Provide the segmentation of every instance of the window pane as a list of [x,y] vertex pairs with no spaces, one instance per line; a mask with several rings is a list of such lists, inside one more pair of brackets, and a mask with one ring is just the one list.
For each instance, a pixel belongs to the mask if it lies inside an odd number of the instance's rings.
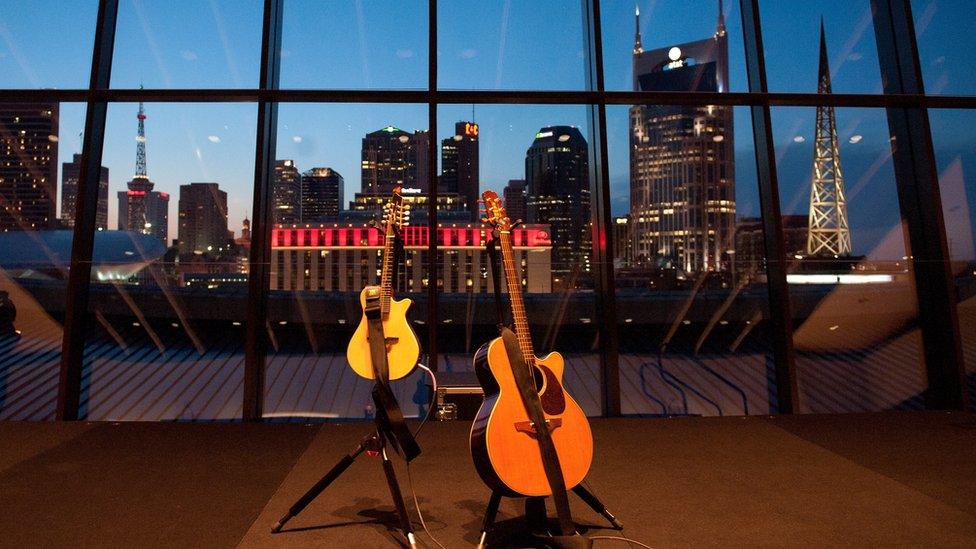
[[[73,207],[77,186],[78,154],[85,113],[85,104],[53,103],[44,104],[0,103],[0,420],[41,420],[54,418],[62,339],[66,288],[71,254]],[[62,182],[61,201],[58,195],[58,181]],[[96,240],[96,250],[101,250],[101,242]]]
[[281,84],[283,88],[371,89],[375,88],[426,89],[428,69],[427,38],[428,23],[427,2],[423,0],[412,0],[392,2],[367,2],[344,0],[325,2],[318,0],[287,0],[285,4],[281,60]]
[[257,88],[258,84],[262,35],[263,5],[262,0],[213,0],[206,2],[191,0],[174,0],[166,2],[139,0],[121,0],[119,8],[111,87],[128,89],[142,87],[151,88]]
[[931,110],[930,115],[932,133],[938,168],[943,212],[952,268],[955,278],[958,303],[957,309],[970,394],[970,404],[976,408],[976,328],[976,242],[973,237],[976,223],[976,166],[971,129],[976,121],[976,111],[960,110]]
[[[269,351],[266,364],[265,416],[279,419],[336,418],[362,418],[374,413],[371,396],[372,382],[358,375],[347,362],[347,346],[363,315],[358,296],[365,286],[380,284],[385,240],[380,231],[367,225],[373,218],[378,220],[395,184],[411,189],[425,186],[429,173],[426,161],[429,144],[426,105],[354,104],[285,104],[280,106],[274,202],[275,224],[271,230],[271,288],[269,308]],[[409,326],[395,345],[407,345],[411,327],[423,351],[426,346],[426,205],[418,192],[403,191],[412,208],[406,235],[405,258],[400,267],[394,299],[414,300],[405,317]],[[419,368],[410,375],[391,384],[405,415],[414,417],[427,402],[426,379]]]
[[[606,89],[620,91],[644,90],[655,91],[674,91],[676,75],[686,75],[679,90],[716,91],[747,91],[747,84],[740,16],[737,2],[724,2],[720,19],[718,0],[702,2],[683,2],[679,0],[644,1],[637,3],[639,19],[634,5],[626,2],[611,2],[602,4],[603,39]],[[641,74],[668,71],[673,78],[664,80],[645,76],[643,84],[633,74],[635,56],[639,59]],[[635,27],[639,20],[640,44],[636,44]],[[691,88],[686,82],[698,78],[698,84]]]
[[581,3],[552,0],[490,2],[464,0],[438,3],[438,89],[495,89],[580,90],[585,87]]
[[[82,390],[82,416],[92,420],[195,420],[232,419],[241,417],[244,350],[242,321],[246,315],[250,210],[253,186],[256,107],[252,104],[137,104],[110,104],[107,121],[104,160],[110,174],[107,229],[98,231],[89,302],[89,317]],[[106,243],[104,255],[99,255],[98,240]]]
[[[438,287],[441,291],[438,330],[441,372],[462,373],[473,371],[472,356],[480,346],[498,336],[493,280],[484,241],[491,231],[479,221],[484,215],[473,216],[482,191],[493,190],[502,198],[509,218],[525,222],[512,232],[513,257],[524,296],[524,305],[535,356],[542,357],[554,350],[562,354],[565,362],[563,385],[588,415],[599,415],[601,410],[598,347],[595,312],[594,280],[591,263],[591,240],[588,130],[585,125],[586,110],[583,106],[479,105],[473,114],[470,106],[450,105],[439,108],[440,172],[441,192],[466,204],[466,209],[439,212],[440,227]],[[506,324],[512,320],[510,301],[505,295]],[[503,275],[500,281],[507,294],[508,283]]]
[[[834,92],[878,94],[882,92],[879,64],[870,4],[869,0],[853,0],[845,3],[832,0],[812,0],[804,2],[789,2],[762,0],[761,5],[762,29],[769,90],[779,92],[814,92],[819,90],[818,68],[821,64],[821,48],[825,47],[827,62]],[[823,28],[823,45],[821,41],[821,28]]]
[[611,200],[620,356],[622,412],[629,414],[654,415],[726,415],[775,413],[776,408],[773,359],[771,353],[762,227],[749,110],[743,107],[643,105],[608,109],[608,143],[610,156]]
[[926,382],[922,366],[921,341],[912,271],[899,207],[885,111],[878,109],[782,108],[772,110],[787,255],[801,411],[819,413],[921,408]]
[[98,4],[95,0],[82,0],[67,2],[56,0],[40,0],[28,2],[6,2],[0,20],[0,88],[87,88],[89,80]]
[[912,0],[912,8],[926,93],[931,94],[960,95],[971,95],[976,93],[976,64],[971,54],[976,48],[976,35],[973,31],[972,4],[965,0]]

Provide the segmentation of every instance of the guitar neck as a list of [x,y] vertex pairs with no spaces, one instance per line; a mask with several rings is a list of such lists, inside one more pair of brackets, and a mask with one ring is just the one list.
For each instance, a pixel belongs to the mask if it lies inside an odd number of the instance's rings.
[[533,365],[535,357],[523,299],[521,279],[514,257],[510,231],[500,231],[499,233],[502,255],[502,261],[505,271],[507,286],[513,313],[515,332],[523,357],[528,365]]
[[395,249],[394,245],[396,237],[393,228],[388,224],[384,240],[384,250],[382,262],[381,279],[380,283],[381,287],[381,310],[384,319],[389,315],[392,294],[392,272],[394,257],[393,257]]

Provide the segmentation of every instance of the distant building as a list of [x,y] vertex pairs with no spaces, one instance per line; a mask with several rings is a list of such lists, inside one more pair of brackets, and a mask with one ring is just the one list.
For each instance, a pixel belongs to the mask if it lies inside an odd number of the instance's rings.
[[118,191],[118,229],[154,235],[165,245],[168,239],[168,216],[169,194],[153,190],[154,184],[147,176],[145,121],[147,117],[140,101],[137,117],[138,122],[136,170],[132,180],[127,183],[128,191]]
[[220,190],[217,183],[192,183],[180,186],[178,235],[180,254],[196,254],[216,253],[223,248],[228,248],[232,239],[228,232],[227,193]]
[[[630,135],[630,222],[632,228],[635,267],[674,268],[687,273],[728,270],[735,229],[734,136],[732,110],[729,106],[637,105],[629,109]],[[638,27],[633,52],[633,85],[635,91],[728,92],[728,47],[724,19],[720,9],[716,34],[705,39],[644,52]]]
[[525,167],[527,223],[550,225],[552,241],[552,273],[554,286],[565,288],[579,284],[579,278],[587,275],[590,270],[590,250],[591,236],[590,213],[590,193],[588,171],[588,145],[578,129],[571,126],[551,126],[540,129],[526,154]]
[[368,134],[362,139],[361,160],[361,193],[389,193],[397,186],[416,189],[426,193],[428,189],[430,170],[428,159],[430,143],[429,133],[425,131],[417,131],[412,134],[393,126],[389,126]]
[[504,202],[507,214],[512,221],[522,220],[526,220],[527,215],[525,189],[527,182],[523,179],[514,179],[509,181],[504,190]]
[[26,230],[34,231],[53,228],[56,217],[58,141],[59,129],[59,103],[2,103],[0,107],[0,232]]
[[[358,292],[367,285],[378,284],[385,239],[381,231],[360,224],[295,228],[278,227],[272,230],[271,290],[294,290]],[[449,224],[438,226],[438,272],[433,281],[428,268],[428,226],[408,226],[404,232],[405,252],[398,285],[401,292],[424,292],[430,284],[436,284],[439,290],[446,293],[482,293],[494,291],[484,244],[488,231],[480,225],[466,224]],[[548,227],[528,224],[515,229],[512,236],[516,260],[521,271],[523,291],[530,293],[549,293],[553,290],[550,270],[551,248]]]
[[344,179],[337,171],[327,167],[318,167],[307,171],[301,175],[301,195],[302,201],[300,223],[313,223],[329,221],[334,221],[338,218],[340,210],[344,202]]
[[[381,221],[384,206],[391,201],[392,193],[377,194],[365,193],[356,193],[353,201],[349,203],[349,209],[339,212],[339,221],[346,223],[367,223],[373,220]],[[436,207],[438,221],[446,223],[468,223],[472,221],[471,214],[464,198],[456,193],[438,193]],[[401,195],[404,203],[409,210],[409,224],[416,225],[426,224],[428,219],[429,195],[420,192],[416,189],[404,189]]]
[[154,235],[166,244],[168,236],[168,221],[169,193],[153,191],[154,183],[144,176],[135,176],[127,185],[129,190],[117,192],[119,206],[118,219],[118,229]]
[[[735,271],[739,276],[750,272],[754,275],[764,275],[765,263],[765,255],[763,225],[761,218],[748,217],[739,219],[736,226],[735,249]],[[807,215],[782,215],[785,254],[788,262],[796,260],[796,256],[804,254],[808,236]]]
[[443,140],[441,146],[441,165],[442,171],[439,183],[439,191],[459,194],[464,196],[473,215],[477,215],[480,183],[479,174],[479,125],[473,122],[456,122],[454,135]]
[[629,215],[613,217],[612,234],[612,241],[614,256],[614,268],[619,269],[628,267],[632,264],[633,250],[633,238],[631,232],[631,227]]
[[250,219],[244,218],[242,224],[241,236],[234,240],[235,244],[245,251],[250,250],[251,238],[251,224]]
[[277,160],[275,164],[275,175],[273,189],[273,208],[272,217],[275,224],[283,223],[287,224],[300,222],[302,213],[301,208],[302,192],[301,175],[293,160]]
[[[72,162],[62,163],[61,218],[63,225],[69,228],[74,227],[78,187],[80,172],[81,154],[74,154]],[[99,187],[99,195],[96,214],[96,229],[106,230],[108,226],[108,205],[109,171],[107,167],[102,166],[100,170]]]

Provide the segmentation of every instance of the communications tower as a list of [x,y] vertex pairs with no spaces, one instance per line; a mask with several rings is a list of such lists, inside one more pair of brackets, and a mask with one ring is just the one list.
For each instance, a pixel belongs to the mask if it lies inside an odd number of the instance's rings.
[[[807,254],[811,256],[850,256],[852,252],[851,236],[848,222],[847,207],[843,174],[841,167],[834,106],[817,106],[816,117],[815,154],[813,170],[808,227]],[[821,22],[818,94],[832,94],[831,82],[823,22]]]

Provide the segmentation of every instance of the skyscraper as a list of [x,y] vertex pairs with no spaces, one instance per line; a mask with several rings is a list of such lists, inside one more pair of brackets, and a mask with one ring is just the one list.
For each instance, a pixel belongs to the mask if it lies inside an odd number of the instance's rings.
[[[671,267],[685,272],[724,271],[729,269],[730,251],[734,247],[735,199],[732,108],[725,106],[673,106],[637,105],[630,108],[630,219],[634,264],[641,267]],[[724,92],[728,90],[728,48],[721,0],[716,34],[705,39],[644,52],[639,29],[639,10],[633,55],[633,83],[635,91],[691,91]]]
[[525,167],[527,223],[551,225],[553,288],[569,288],[578,283],[578,277],[589,272],[591,232],[590,217],[590,193],[588,173],[588,145],[578,129],[571,126],[551,126],[540,129],[526,154]]
[[145,124],[146,117],[143,105],[141,101],[137,117],[138,123],[136,173],[127,185],[128,191],[119,191],[117,195],[119,204],[118,229],[156,235],[165,245],[168,237],[168,216],[169,194],[153,190],[154,184],[147,176]]
[[[815,154],[808,221],[808,237],[806,254],[816,256],[850,256],[853,251],[847,213],[847,205],[836,126],[835,112],[833,106],[817,106],[814,150]],[[818,93],[831,94],[832,90],[823,22],[821,22]]]
[[0,103],[0,231],[39,230],[51,228],[56,217],[58,137],[59,131],[59,105],[55,103]]
[[412,134],[391,125],[365,135],[362,141],[361,158],[362,177],[360,190],[364,193],[390,193],[395,186],[399,185],[406,189],[415,188],[427,193],[430,169],[427,159],[430,145],[428,131],[416,131]]
[[514,179],[509,181],[504,190],[504,201],[506,212],[511,220],[515,221],[520,220],[525,220],[527,216],[525,190],[527,182],[523,179]]
[[228,245],[231,238],[228,232],[227,193],[220,190],[217,183],[200,183],[181,184],[178,207],[179,224],[178,232],[180,254],[212,252]]
[[300,173],[293,160],[277,160],[275,164],[275,174],[273,190],[273,224],[290,224],[300,222],[302,215],[301,210],[302,190]]
[[478,203],[480,182],[479,175],[479,126],[473,122],[460,121],[455,123],[455,134],[441,141],[441,163],[442,171],[439,182],[439,191],[458,193],[466,199],[469,208],[473,214],[478,214]]
[[318,167],[307,171],[301,175],[302,216],[301,223],[309,223],[331,221],[335,221],[344,204],[344,179],[337,171],[327,167]]
[[[78,185],[80,173],[81,154],[73,154],[73,161],[62,163],[61,220],[66,227],[74,227],[76,209]],[[100,170],[98,202],[96,216],[96,229],[107,230],[109,171],[107,167],[102,166]]]

